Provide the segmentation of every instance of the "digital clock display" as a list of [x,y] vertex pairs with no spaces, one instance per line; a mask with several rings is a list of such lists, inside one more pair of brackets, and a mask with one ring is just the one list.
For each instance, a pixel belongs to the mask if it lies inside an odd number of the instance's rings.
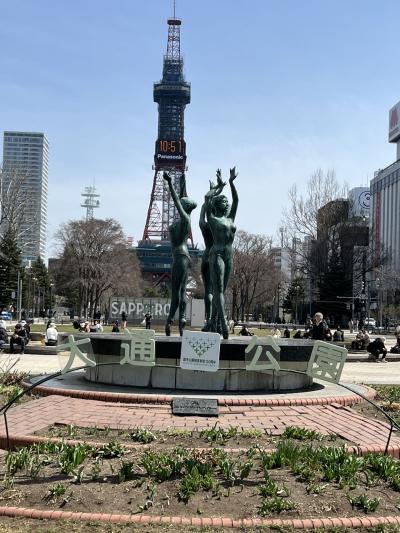
[[156,143],[155,162],[158,167],[166,168],[181,167],[185,165],[186,155],[186,144],[184,140],[172,140],[158,139]]

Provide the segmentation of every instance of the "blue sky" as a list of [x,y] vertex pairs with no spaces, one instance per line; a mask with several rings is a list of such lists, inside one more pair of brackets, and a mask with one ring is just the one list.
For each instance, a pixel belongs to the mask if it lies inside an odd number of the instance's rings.
[[[217,166],[226,174],[235,163],[240,173],[237,182],[240,198],[237,227],[256,233],[276,234],[289,186],[296,181],[301,188],[315,168],[335,169],[339,179],[355,186],[366,184],[376,169],[385,167],[395,159],[395,146],[387,143],[388,109],[400,99],[397,44],[400,9],[399,1],[351,0],[177,0],[177,15],[183,19],[182,44],[187,79],[192,85],[192,101],[186,110],[185,123],[189,172],[187,176],[189,193],[200,203]],[[116,0],[15,0],[3,3],[0,36],[0,130],[43,131],[50,141],[49,214],[49,256],[55,253],[50,241],[60,223],[82,216],[80,192],[95,179],[102,200],[97,216],[118,218],[127,234],[141,239],[153,179],[152,162],[157,131],[157,108],[152,99],[152,84],[161,78],[163,52],[166,48],[167,19],[172,13],[172,0]],[[199,208],[192,216],[195,241],[201,242],[197,223]]]

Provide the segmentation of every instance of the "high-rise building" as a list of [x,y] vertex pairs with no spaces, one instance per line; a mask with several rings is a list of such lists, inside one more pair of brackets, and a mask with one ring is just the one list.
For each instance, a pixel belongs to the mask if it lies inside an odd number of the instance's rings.
[[370,185],[371,192],[370,217],[372,248],[378,264],[380,256],[387,258],[382,267],[385,272],[400,272],[400,101],[389,112],[389,142],[397,144],[397,148],[396,161],[385,168],[376,171]]
[[4,182],[2,186],[6,186],[14,181],[23,193],[23,212],[20,217],[18,227],[18,244],[21,250],[23,263],[28,264],[39,256],[44,257],[46,252],[47,222],[48,178],[48,165],[49,147],[47,137],[41,133],[4,131],[3,162]]

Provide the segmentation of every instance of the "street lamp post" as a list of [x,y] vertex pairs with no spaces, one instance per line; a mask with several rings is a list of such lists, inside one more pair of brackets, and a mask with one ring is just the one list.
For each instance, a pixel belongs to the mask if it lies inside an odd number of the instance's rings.
[[49,317],[51,320],[52,316],[52,289],[54,285],[53,283],[50,283],[49,288],[49,295],[50,299],[49,306]]
[[295,313],[295,322],[297,325],[298,321],[298,296],[299,288],[300,288],[298,284],[297,283],[295,287],[296,295]]

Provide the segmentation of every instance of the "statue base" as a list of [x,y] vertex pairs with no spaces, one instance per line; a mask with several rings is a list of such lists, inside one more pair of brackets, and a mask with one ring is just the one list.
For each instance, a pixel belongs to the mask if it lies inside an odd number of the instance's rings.
[[[313,341],[288,339],[277,339],[277,343],[280,347],[280,371],[265,370],[245,371],[245,350],[251,337],[221,340],[219,371],[214,372],[194,371],[180,368],[181,337],[156,336],[156,366],[117,365],[89,367],[85,372],[85,379],[92,382],[123,386],[173,390],[187,390],[231,392],[259,391],[263,392],[274,391],[292,391],[309,388],[313,383],[312,378],[304,374],[287,373],[285,369],[305,372],[313,347]],[[121,345],[124,336],[119,334],[76,334],[75,338],[91,337],[94,354],[93,357],[96,363],[116,363],[120,361]]]

